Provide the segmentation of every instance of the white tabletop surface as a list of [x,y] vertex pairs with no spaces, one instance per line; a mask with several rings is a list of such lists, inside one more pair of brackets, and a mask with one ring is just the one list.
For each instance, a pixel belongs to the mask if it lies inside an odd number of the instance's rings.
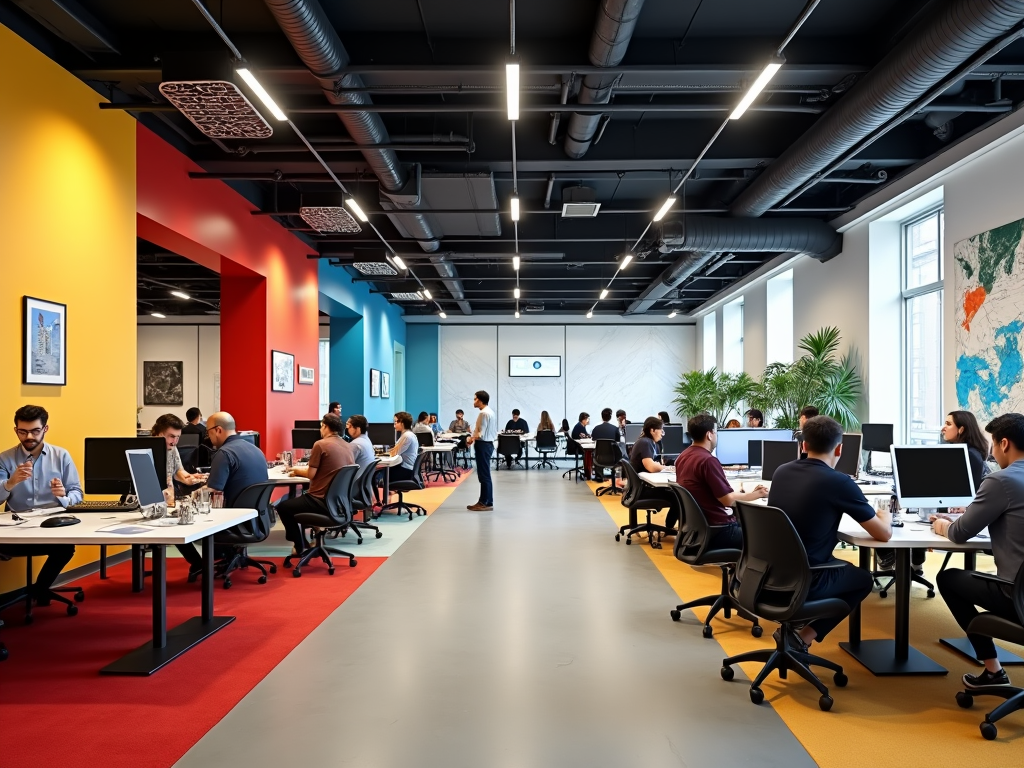
[[[74,514],[82,521],[75,525],[52,528],[40,528],[40,523],[47,517],[33,517],[28,522],[15,526],[10,526],[12,519],[9,513],[0,514],[0,544],[55,544],[59,543],[88,545],[111,544],[185,544],[226,529],[257,516],[256,509],[221,508],[212,510],[210,514],[196,515],[192,525],[177,525],[177,518],[164,518],[175,521],[173,525],[156,527],[144,526],[140,511],[82,513]],[[146,533],[120,534],[96,530],[117,525],[147,527]]]
[[889,542],[881,542],[871,538],[861,526],[845,514],[839,528],[839,540],[867,548],[885,547],[895,549],[918,548],[932,548],[945,550],[966,551],[991,548],[991,542],[987,535],[987,530],[982,532],[986,538],[976,537],[963,544],[958,544],[934,533],[930,524],[919,522],[916,514],[902,516],[904,526],[892,528],[893,534]]
[[424,452],[450,452],[454,451],[458,444],[450,443],[442,443],[426,446],[421,446],[421,450]]
[[[727,480],[734,489],[741,492],[752,490],[756,486],[760,484],[770,489],[772,485],[771,481],[761,480],[759,473],[754,473],[730,476],[727,472]],[[640,478],[651,485],[658,486],[666,486],[671,482],[675,482],[676,474],[674,468],[670,468],[659,473],[639,472]],[[891,482],[857,485],[865,496],[878,495],[891,495]]]
[[[289,475],[289,470],[283,465],[279,465],[268,470],[269,481],[279,484],[289,484],[306,485],[310,483],[309,478]],[[305,467],[309,464],[295,465]]]

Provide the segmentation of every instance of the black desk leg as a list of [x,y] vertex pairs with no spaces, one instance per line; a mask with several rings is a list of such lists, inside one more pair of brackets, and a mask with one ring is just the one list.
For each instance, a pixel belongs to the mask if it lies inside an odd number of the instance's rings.
[[143,592],[144,586],[145,547],[141,545],[132,545],[132,590],[134,593]]
[[102,581],[108,578],[107,573],[107,545],[99,545],[100,552],[99,577]]
[[213,618],[214,586],[214,555],[213,546],[214,536],[203,537],[202,544],[203,576],[202,591],[202,613],[201,618],[203,624],[208,624]]
[[[861,606],[859,603],[851,613],[848,619],[849,640],[849,644],[855,646],[860,644],[861,640]],[[859,567],[870,572],[871,564],[871,551],[865,547],[859,547]]]
[[152,648],[161,649],[165,647],[167,642],[166,609],[166,554],[164,545],[154,545],[152,557],[153,564],[152,571],[153,581],[152,585],[153,593],[153,635]]

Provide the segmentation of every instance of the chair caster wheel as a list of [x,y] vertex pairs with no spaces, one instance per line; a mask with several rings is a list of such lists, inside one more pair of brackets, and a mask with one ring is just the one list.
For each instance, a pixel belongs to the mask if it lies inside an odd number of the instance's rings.
[[349,567],[355,567],[357,564],[357,560],[353,558],[349,562]]
[[702,635],[705,639],[709,639],[713,637],[713,628],[709,626],[705,625],[702,629]]
[[764,698],[764,692],[759,688],[751,687],[749,691],[750,698],[753,704],[759,705],[763,702]]
[[996,739],[998,733],[996,725],[987,721],[980,724],[980,730],[983,737],[987,740],[992,740]]
[[328,567],[328,574],[333,576],[335,572],[335,568],[334,567],[330,567],[329,569]]
[[834,674],[833,680],[836,686],[841,687],[846,687],[848,683],[848,678],[843,672],[838,672]]
[[363,540],[362,539],[358,539],[360,540],[357,540],[357,545],[361,545],[363,544]]
[[972,708],[974,701],[973,696],[969,693],[965,691],[961,691],[956,694],[956,701],[959,707],[966,709]]
[[879,597],[883,599],[887,598],[887,590],[881,590],[879,593]]
[[616,534],[615,537],[615,541],[618,542],[620,541],[621,537],[621,535],[620,534]]
[[301,577],[301,570],[297,567],[291,572],[293,573],[293,577],[297,578]]
[[378,530],[375,535],[375,538],[379,539],[382,538],[383,534],[382,532]]
[[267,576],[263,575],[261,575],[257,580],[258,585],[259,584],[263,584],[267,583]]
[[751,628],[751,635],[756,638],[760,638],[763,634],[763,628],[759,625],[753,625]]
[[828,694],[823,694],[819,699],[819,708],[823,711],[827,712],[830,711],[834,703],[832,698]]
[[631,540],[628,536],[626,539],[626,543],[627,545],[631,545]]
[[290,556],[284,559],[283,563],[283,567],[286,568],[290,568],[292,567],[291,558]]
[[930,598],[934,598],[935,596],[935,592],[932,588],[927,591],[927,597]]
[[674,609],[670,611],[670,616],[672,620],[678,622],[681,617],[681,611]]
[[73,616],[77,615],[78,611],[77,606],[73,605],[68,605],[66,611],[68,616]]
[[274,564],[270,564],[269,569],[270,574],[276,574],[277,570],[277,566]]
[[77,592],[74,596],[74,601],[80,603],[85,600],[85,592]]
[[29,614],[24,617],[24,624],[26,625],[30,625],[33,623],[34,619],[33,615]]
[[720,674],[723,680],[728,681],[733,681],[735,674],[734,669],[730,666],[723,665],[720,670]]
[[229,579],[225,579],[224,583],[223,584],[223,589],[227,590],[231,588],[232,584],[232,583]]

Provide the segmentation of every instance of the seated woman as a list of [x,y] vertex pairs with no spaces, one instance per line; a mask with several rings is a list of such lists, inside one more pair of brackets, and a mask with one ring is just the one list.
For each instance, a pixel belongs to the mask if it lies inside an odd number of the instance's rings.
[[670,417],[667,411],[662,411],[658,413],[658,417],[662,421],[663,425],[667,425],[671,424]]
[[425,411],[420,413],[415,424],[410,430],[414,433],[430,433],[433,431],[430,423],[430,415]]
[[[641,437],[634,443],[629,455],[629,463],[638,474],[643,472],[658,473],[670,468],[658,461],[659,452],[658,445],[663,436],[664,422],[658,417],[651,416],[644,421]],[[644,490],[644,498],[664,499],[668,508],[664,526],[669,529],[668,535],[675,535],[675,530],[679,517],[679,511],[675,495],[670,489],[653,486]]]
[[542,410],[538,424],[537,431],[554,431],[556,430],[547,410]]
[[725,429],[731,429],[740,428],[741,424],[739,420],[735,419],[730,419],[726,424]]

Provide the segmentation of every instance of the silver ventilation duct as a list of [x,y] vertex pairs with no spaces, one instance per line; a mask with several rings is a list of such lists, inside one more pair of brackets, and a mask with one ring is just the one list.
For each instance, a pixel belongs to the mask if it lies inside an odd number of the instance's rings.
[[1008,31],[1024,19],[1024,0],[944,0],[924,19],[881,61],[741,193],[730,207],[731,215],[741,217],[757,217],[784,199],[801,185],[902,111],[949,75],[986,44]]
[[[601,0],[589,53],[590,64],[599,67],[615,67],[620,64],[626,52],[642,7],[645,0]],[[586,154],[598,129],[601,118],[601,112],[589,114],[573,113],[569,121],[564,147],[566,154],[573,158],[581,158]],[[583,80],[578,99],[579,105],[596,104],[607,104],[610,100],[616,76],[609,74],[589,74]]]
[[841,252],[843,237],[826,223],[815,219],[740,219],[699,216],[685,216],[679,219],[664,223],[657,247],[663,253],[678,251],[724,252],[789,252],[802,254],[824,262]]
[[642,314],[651,309],[657,301],[661,299],[693,273],[707,265],[718,254],[715,252],[687,251],[682,254],[673,264],[666,268],[652,284],[641,293],[640,297],[630,304],[625,314]]
[[429,257],[444,285],[465,315],[472,315],[472,308],[466,299],[462,284],[458,277],[455,266],[447,261],[447,255],[433,255]]

